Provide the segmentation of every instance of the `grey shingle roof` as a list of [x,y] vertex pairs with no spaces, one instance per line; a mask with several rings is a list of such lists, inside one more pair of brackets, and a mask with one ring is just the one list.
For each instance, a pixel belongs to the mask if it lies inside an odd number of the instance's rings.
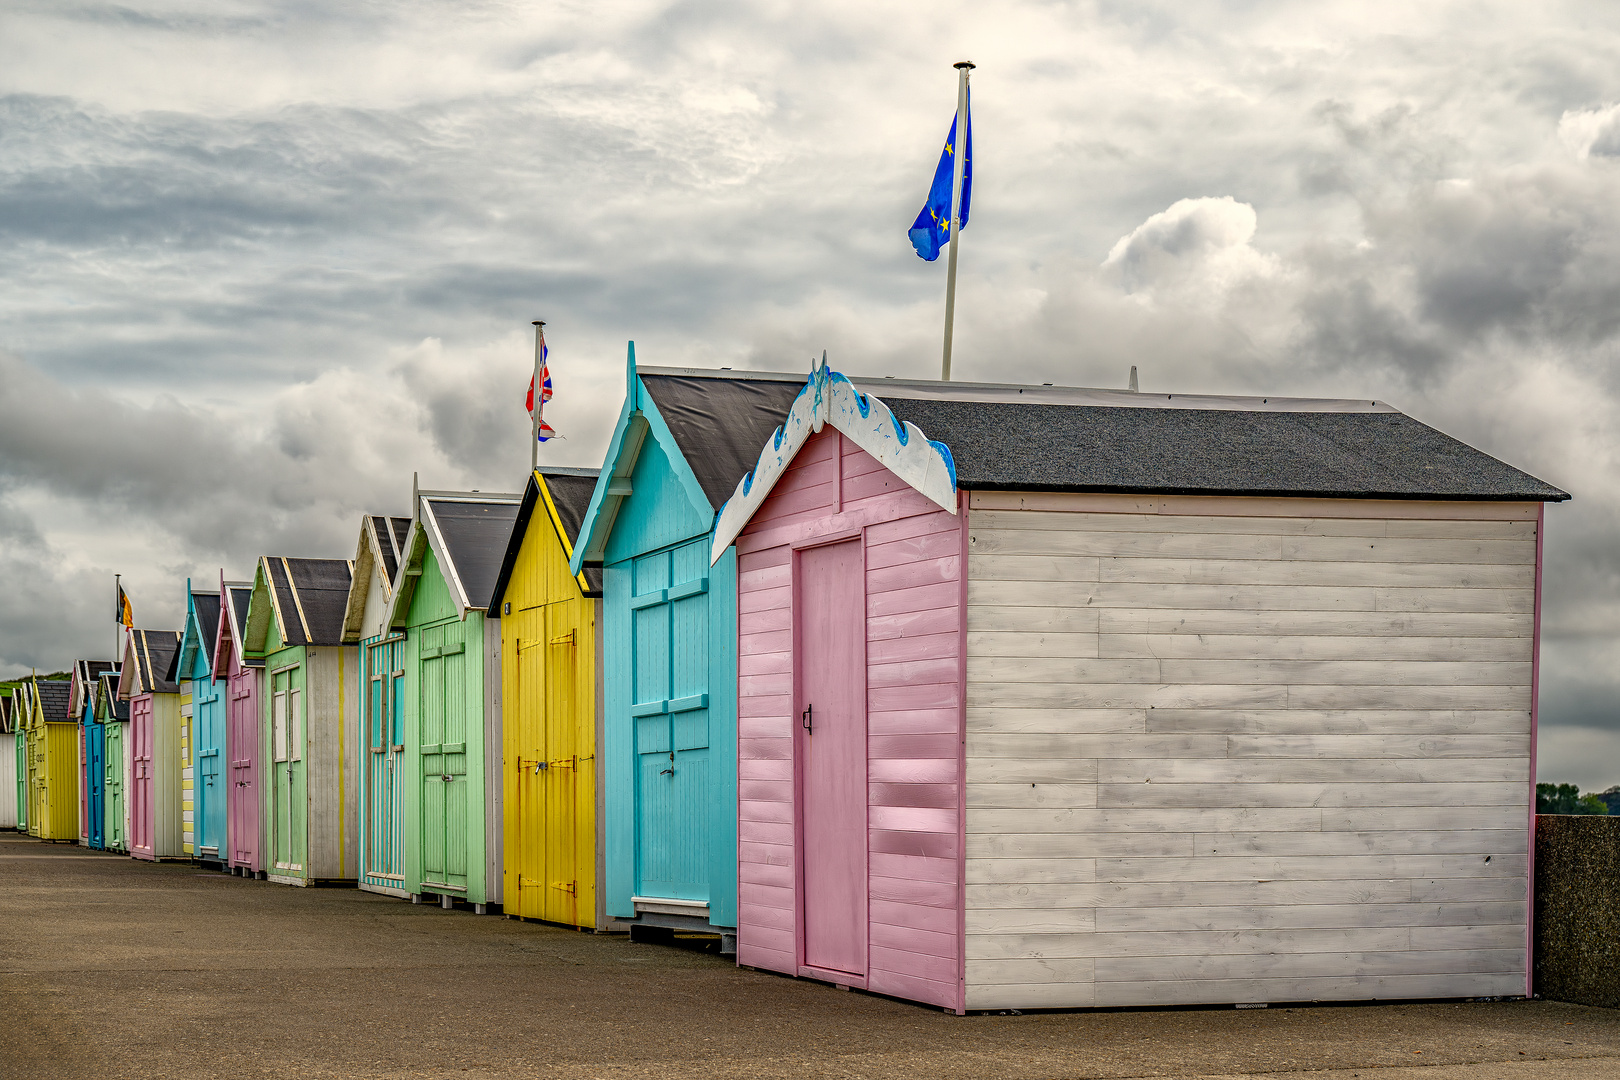
[[452,562],[452,568],[465,589],[468,601],[476,607],[488,607],[519,509],[518,502],[507,500],[475,501],[469,497],[449,499],[427,497],[423,499],[428,505]]
[[862,381],[862,388],[877,394],[900,417],[951,449],[960,487],[1132,493],[1556,501],[1569,498],[1567,493],[1392,409],[1344,412],[1096,406],[906,398],[903,386],[888,394],[880,382]]

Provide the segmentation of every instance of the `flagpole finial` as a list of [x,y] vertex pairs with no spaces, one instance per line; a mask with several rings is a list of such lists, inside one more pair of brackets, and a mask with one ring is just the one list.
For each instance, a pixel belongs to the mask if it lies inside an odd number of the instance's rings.
[[973,69],[977,66],[973,62],[965,61],[959,61],[953,65],[954,68],[959,69]]

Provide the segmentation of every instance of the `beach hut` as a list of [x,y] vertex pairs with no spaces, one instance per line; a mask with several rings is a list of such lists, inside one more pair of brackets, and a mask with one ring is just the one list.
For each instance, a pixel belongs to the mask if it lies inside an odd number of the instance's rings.
[[259,764],[261,751],[261,691],[264,669],[261,661],[248,663],[242,649],[253,587],[252,583],[225,581],[222,572],[220,588],[220,614],[211,662],[213,680],[225,688],[226,744],[226,865],[238,876],[263,876]]
[[28,832],[44,840],[74,842],[78,834],[79,775],[78,756],[78,724],[69,711],[70,684],[69,680],[49,680],[32,677],[24,683],[24,721],[27,727],[28,809]]
[[23,833],[28,833],[28,748],[25,715],[26,693],[21,685],[9,689],[3,700],[7,723],[11,732],[10,736],[15,773],[16,830]]
[[358,662],[355,647],[342,645],[342,622],[354,568],[348,560],[263,557],[259,560],[249,603],[242,657],[251,666],[262,662],[260,754],[264,764],[260,807],[264,865],[268,880],[296,886],[356,881],[356,845]]
[[402,897],[411,896],[403,854],[404,781],[406,772],[402,708],[405,675],[403,657],[405,634],[389,632],[384,621],[411,526],[411,518],[365,515],[362,519],[351,584],[344,615],[343,642],[358,646],[361,669],[360,680],[359,739],[362,746],[358,824],[358,881],[359,889]]
[[625,401],[569,567],[572,574],[594,565],[603,567],[602,649],[603,653],[603,882],[606,915],[641,936],[649,927],[659,936],[677,929],[717,932],[730,953],[736,924],[737,687],[735,559],[728,553],[710,568],[710,533],[716,512],[754,462],[760,446],[782,420],[804,380],[803,376],[637,367],[631,348]]
[[570,574],[569,563],[599,470],[546,467],[531,475],[506,549],[487,612],[499,622],[501,666],[500,705],[504,765],[502,773],[505,914],[584,927],[605,929],[598,836],[601,758],[600,676],[601,572],[597,567]]
[[17,767],[20,755],[16,751],[17,742],[12,723],[12,698],[9,687],[0,690],[0,828],[16,830],[19,826],[18,811],[18,797],[19,791]]
[[129,810],[128,848],[132,857],[150,861],[183,858],[181,719],[178,684],[170,677],[181,637],[176,631],[130,629],[119,676],[118,697],[129,703],[129,741],[125,749],[129,782],[126,792]]
[[1489,996],[1525,994],[1542,505],[1566,494],[1377,402],[1214,397],[970,384],[853,383],[821,367],[719,516],[710,557],[734,539],[739,569],[742,737],[740,962],[960,1010]]
[[98,850],[105,848],[105,727],[97,718],[95,707],[96,690],[102,676],[109,672],[116,674],[118,663],[111,661],[76,660],[71,672],[69,710],[79,723],[80,782],[80,844]]
[[227,806],[230,775],[227,763],[227,679],[213,677],[213,657],[218,642],[222,595],[220,590],[193,590],[188,578],[186,616],[176,663],[176,680],[180,688],[183,727],[187,730],[191,786],[187,809],[192,827],[191,853],[197,860],[224,865],[230,852],[227,840]]
[[115,670],[102,673],[96,685],[94,697],[95,718],[104,731],[103,804],[103,846],[108,851],[128,852],[129,812],[127,795],[130,767],[126,749],[129,742],[129,713],[128,702],[118,697],[119,672]]
[[403,633],[404,692],[400,710],[404,735],[403,852],[407,886],[413,893],[437,895],[446,908],[461,898],[482,914],[488,904],[502,903],[500,752],[501,744],[499,627],[488,622],[486,613],[521,500],[520,495],[418,490],[397,585],[383,616],[389,633]]

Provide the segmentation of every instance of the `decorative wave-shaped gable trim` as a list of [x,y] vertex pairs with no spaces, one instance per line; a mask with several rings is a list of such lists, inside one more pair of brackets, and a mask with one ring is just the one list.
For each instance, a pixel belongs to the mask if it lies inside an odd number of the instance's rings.
[[929,440],[917,426],[901,420],[877,397],[859,392],[845,375],[828,369],[824,355],[797,396],[786,418],[763,448],[755,467],[740,483],[717,517],[711,545],[711,566],[716,562],[757,512],[809,437],[830,424],[914,489],[952,514],[957,513],[956,473],[950,450],[944,443]]

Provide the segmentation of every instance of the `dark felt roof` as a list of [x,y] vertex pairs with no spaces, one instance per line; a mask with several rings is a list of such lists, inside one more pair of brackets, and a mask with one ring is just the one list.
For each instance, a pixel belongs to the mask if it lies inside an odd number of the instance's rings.
[[739,482],[755,465],[766,441],[785,418],[806,379],[792,377],[773,379],[730,377],[715,372],[700,377],[643,371],[640,377],[712,506],[717,509],[730,498]]
[[217,637],[220,612],[220,597],[218,592],[199,592],[195,591],[191,594],[198,618],[201,648],[210,649]]
[[377,537],[385,578],[391,583],[395,580],[408,537],[411,521],[410,517],[391,517],[379,515],[369,515],[371,525]]
[[[82,716],[87,706],[93,708],[93,689],[102,674],[110,671],[116,674],[119,667],[118,662],[79,659],[74,662],[73,676],[69,686],[77,691],[76,695],[70,693],[70,707],[76,716]],[[71,699],[74,695],[81,699],[76,702]]]
[[424,501],[428,504],[457,576],[465,590],[468,601],[475,607],[487,608],[501,569],[502,559],[511,537],[520,506],[517,501],[468,501],[428,497]]
[[[577,544],[579,531],[596,485],[599,469],[545,467],[537,471],[543,475],[570,545]],[[538,484],[532,474],[513,525],[487,610],[491,617],[500,617],[503,598],[523,542],[539,504]],[[585,595],[601,596],[603,569],[599,566],[586,566],[583,571],[586,580]],[[548,516],[542,512],[541,522],[549,527]]]
[[[120,721],[127,721],[129,717],[129,703],[117,697],[117,674],[109,673],[102,678],[98,692],[97,713],[110,713],[111,718]],[[98,699],[104,694],[108,700],[105,705]]]
[[352,576],[350,562],[340,559],[309,559],[278,557],[265,557],[283,623],[281,630],[288,645],[338,645],[342,643],[342,623]]
[[[12,722],[12,693],[0,693],[0,733],[5,733],[13,731]],[[0,748],[1,753],[5,748]]]
[[226,586],[231,607],[235,617],[235,624],[237,636],[245,631],[248,612],[252,594],[252,584],[238,586]]
[[182,636],[175,631],[133,629],[130,633],[130,641],[135,653],[139,692],[178,693],[178,685],[170,676]]
[[37,680],[37,685],[43,718],[46,723],[60,723],[74,720],[69,711],[71,684],[69,680]]
[[880,384],[866,383],[900,418],[917,425],[929,438],[949,446],[961,488],[1185,494],[1552,501],[1567,499],[1568,494],[1398,412],[1269,411],[1249,409],[1120,408],[1099,406],[912,399],[885,395]]

